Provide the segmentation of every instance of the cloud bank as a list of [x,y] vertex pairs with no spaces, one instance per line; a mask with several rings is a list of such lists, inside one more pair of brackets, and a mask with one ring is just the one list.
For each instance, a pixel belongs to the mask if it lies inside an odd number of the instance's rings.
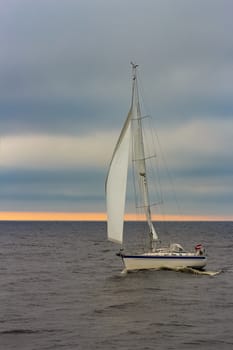
[[146,114],[152,115],[171,171],[175,178],[177,191],[187,213],[230,214],[233,205],[232,186],[233,92],[232,2],[227,0],[219,1],[211,0],[143,1],[110,1],[105,0],[83,1],[42,0],[35,2],[27,0],[1,1],[0,8],[0,33],[1,45],[0,70],[0,210],[15,210],[22,209],[104,211],[104,180],[113,148],[129,106],[131,85],[129,61],[136,60],[140,65],[140,77],[143,108]]

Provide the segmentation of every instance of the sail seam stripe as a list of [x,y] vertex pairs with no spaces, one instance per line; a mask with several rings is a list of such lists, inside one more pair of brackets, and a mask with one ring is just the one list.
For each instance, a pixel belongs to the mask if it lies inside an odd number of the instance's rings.
[[150,115],[145,115],[147,116],[143,116],[135,118],[131,118],[131,120],[138,120],[136,121],[148,118],[152,118],[151,117]]
[[134,162],[141,161],[153,158],[156,158],[156,154],[150,156],[148,156],[144,158],[133,159],[132,161]]

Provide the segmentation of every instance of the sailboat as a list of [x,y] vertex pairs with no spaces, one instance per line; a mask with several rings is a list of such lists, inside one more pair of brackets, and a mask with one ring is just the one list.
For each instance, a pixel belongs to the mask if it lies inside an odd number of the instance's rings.
[[[141,114],[138,85],[138,65],[131,62],[132,68],[132,95],[130,108],[113,153],[108,172],[105,185],[107,214],[107,232],[109,240],[121,245],[118,255],[122,259],[125,271],[156,269],[166,268],[171,269],[191,267],[197,269],[203,269],[207,262],[207,258],[205,250],[201,244],[197,244],[192,251],[185,251],[181,244],[173,243],[167,246],[163,247],[159,238],[152,219],[149,187],[148,183],[147,166],[147,156],[145,153],[145,137],[142,126],[144,118]],[[124,248],[124,223],[125,207],[128,177],[129,163],[133,163],[137,184],[142,200],[142,204],[149,241],[148,247],[140,252],[126,252]]]

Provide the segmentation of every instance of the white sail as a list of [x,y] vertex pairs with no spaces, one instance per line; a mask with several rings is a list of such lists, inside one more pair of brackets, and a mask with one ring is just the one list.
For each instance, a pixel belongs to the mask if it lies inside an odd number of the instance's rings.
[[114,151],[108,174],[106,182],[106,203],[107,207],[108,239],[114,242],[122,244],[123,238],[123,231],[124,215],[125,205],[126,189],[128,168],[129,156],[131,133],[130,121],[131,117],[131,111],[130,111],[121,133]]

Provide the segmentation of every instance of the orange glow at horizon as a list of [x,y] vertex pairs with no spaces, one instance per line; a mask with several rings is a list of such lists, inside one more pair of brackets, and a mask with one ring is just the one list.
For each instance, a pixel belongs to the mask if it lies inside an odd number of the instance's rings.
[[[96,212],[98,213],[86,212],[77,212],[79,213],[69,212],[0,212],[0,221],[106,221],[107,219],[106,213]],[[153,217],[153,220],[158,221],[233,221],[233,216],[215,216],[201,215],[203,216],[195,215],[171,215],[161,216],[157,215]],[[137,215],[133,214],[125,214],[125,221],[139,221],[144,220],[142,216]]]

